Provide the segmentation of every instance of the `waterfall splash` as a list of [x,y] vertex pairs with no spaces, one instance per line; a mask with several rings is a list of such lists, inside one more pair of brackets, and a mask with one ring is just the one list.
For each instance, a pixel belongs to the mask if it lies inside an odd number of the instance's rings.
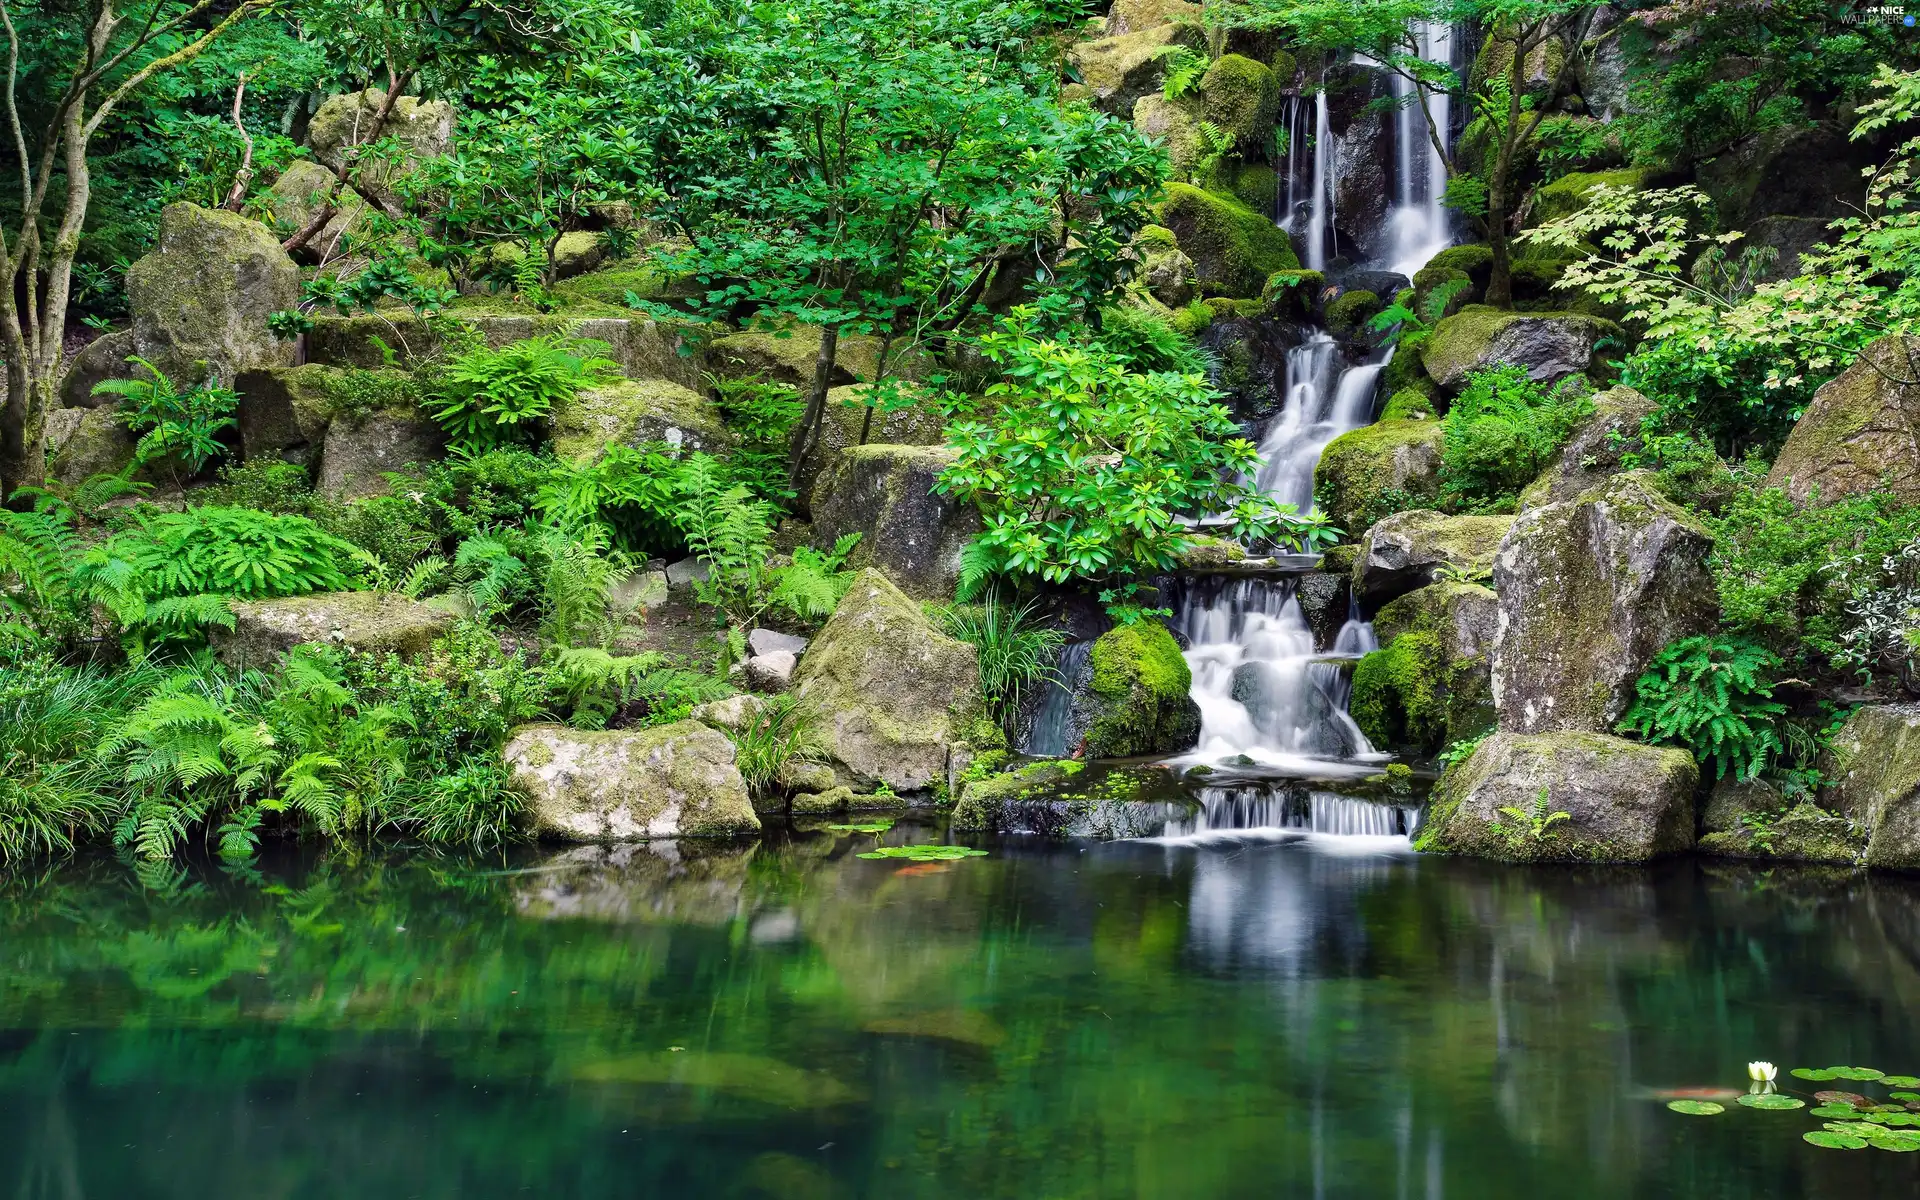
[[1382,803],[1294,785],[1264,783],[1233,786],[1199,788],[1194,795],[1199,807],[1188,816],[1168,821],[1157,836],[1164,840],[1196,841],[1249,830],[1313,833],[1349,837],[1407,837],[1418,827],[1418,806]]
[[[1388,217],[1391,245],[1389,269],[1410,278],[1452,242],[1448,212],[1443,204],[1447,168],[1426,121],[1428,109],[1442,140],[1449,136],[1450,98],[1445,92],[1425,91],[1425,109],[1414,94],[1417,85],[1396,73],[1391,81],[1397,107],[1394,130],[1396,154],[1396,203]],[[1413,27],[1421,59],[1450,65],[1455,44],[1453,26],[1416,21]]]
[[1075,693],[1082,685],[1089,666],[1091,642],[1071,642],[1061,648],[1054,678],[1034,715],[1022,750],[1026,754],[1045,757],[1061,757],[1069,754],[1072,720],[1072,704]]

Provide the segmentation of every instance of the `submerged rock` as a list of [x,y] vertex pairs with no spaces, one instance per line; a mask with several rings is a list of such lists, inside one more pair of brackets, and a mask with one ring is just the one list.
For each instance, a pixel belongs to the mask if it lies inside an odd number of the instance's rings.
[[1354,535],[1367,526],[1367,514],[1388,498],[1396,510],[1438,500],[1443,433],[1438,420],[1385,420],[1348,432],[1330,442],[1315,469],[1316,493],[1332,524]]
[[236,372],[250,368],[293,365],[294,343],[277,338],[266,326],[270,313],[296,307],[300,298],[300,271],[265,225],[239,215],[182,202],[163,208],[156,247],[128,268],[124,281],[132,314],[132,352],[147,359],[183,389],[210,377],[230,384]]
[[513,785],[525,795],[535,831],[541,835],[576,841],[626,841],[681,837],[727,837],[756,831],[760,826],[736,763],[733,744],[725,735],[697,721],[686,720],[647,729],[584,731],[558,725],[527,725],[515,730],[503,751]]
[[933,491],[943,470],[956,461],[958,452],[943,446],[909,446],[876,444],[842,450],[837,463],[823,473],[812,500],[814,546],[825,549],[852,532],[862,535],[849,560],[855,565],[877,567],[908,594],[929,599],[951,597],[959,576],[960,555],[966,543],[982,529],[981,515],[973,502]]
[[1693,794],[1699,773],[1691,755],[1682,750],[1654,747],[1597,733],[1565,732],[1531,735],[1500,731],[1486,738],[1466,761],[1448,770],[1436,786],[1428,816],[1414,843],[1420,850],[1512,861],[1633,862],[1686,850],[1694,844]]
[[1624,474],[1579,498],[1533,510],[1516,519],[1494,562],[1494,586],[1499,595],[1500,619],[1493,654],[1493,689],[1502,729],[1526,734],[1557,730],[1610,731],[1632,702],[1634,682],[1659,650],[1673,640],[1712,631],[1717,611],[1715,585],[1706,565],[1713,539],[1693,518],[1650,489],[1643,473]]
[[1491,651],[1498,619],[1498,597],[1488,588],[1470,583],[1440,582],[1418,589],[1385,605],[1373,623],[1382,648],[1367,655],[1354,667],[1350,711],[1362,731],[1376,746],[1405,745],[1432,754],[1456,741],[1480,734],[1494,725],[1491,679]]
[[216,655],[232,666],[264,667],[293,647],[305,643],[325,643],[364,653],[393,653],[407,658],[424,652],[456,623],[450,610],[387,592],[335,592],[296,597],[230,603],[236,621],[233,631],[213,630],[209,640]]
[[794,678],[795,688],[822,716],[821,742],[844,780],[863,787],[883,781],[896,792],[923,791],[946,776],[949,744],[963,739],[959,729],[981,704],[979,670],[975,648],[935,630],[919,606],[876,569],[863,569],[832,617],[808,647]]
[[1565,446],[1542,474],[1519,494],[1520,511],[1575,498],[1624,470],[1623,454],[1638,446],[1642,422],[1656,411],[1655,405],[1638,392],[1621,385],[1593,396],[1593,412],[1576,426]]
[[1883,371],[1900,378],[1920,378],[1920,338],[1885,337],[1869,346],[1850,368],[1818,389],[1810,406],[1796,424],[1767,476],[1767,486],[1784,488],[1797,502],[1806,503],[1817,493],[1822,504],[1877,490],[1892,491],[1903,505],[1920,504],[1920,449],[1916,449],[1916,429],[1920,429],[1920,384],[1900,384],[1886,377]]
[[1456,392],[1464,386],[1470,372],[1510,363],[1525,367],[1530,378],[1538,382],[1551,383],[1587,372],[1594,364],[1595,347],[1602,336],[1618,331],[1616,326],[1603,319],[1579,313],[1517,313],[1474,304],[1439,322],[1423,348],[1423,361],[1429,377],[1446,390]]
[[1395,514],[1376,523],[1362,539],[1353,571],[1353,591],[1364,609],[1372,609],[1396,597],[1424,587],[1450,573],[1465,580],[1490,578],[1494,559],[1515,518],[1504,516],[1451,516],[1432,510],[1413,510]]
[[1832,739],[1833,765],[1826,771],[1831,781],[1822,795],[1823,803],[1852,820],[1867,836],[1865,864],[1877,867],[1920,869],[1920,703],[1892,705],[1869,705],[1856,710]]
[[1143,621],[1114,628],[1099,637],[1090,648],[1091,674],[1085,691],[1075,698],[1075,728],[1085,728],[1084,751],[1089,758],[1180,753],[1195,746],[1200,728],[1200,710],[1191,696],[1191,673],[1178,644],[1163,624]]

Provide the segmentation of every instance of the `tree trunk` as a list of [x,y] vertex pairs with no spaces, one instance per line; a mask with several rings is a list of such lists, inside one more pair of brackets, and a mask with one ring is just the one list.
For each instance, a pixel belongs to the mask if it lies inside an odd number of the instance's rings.
[[1490,277],[1485,302],[1493,307],[1510,309],[1512,305],[1512,283],[1511,256],[1508,235],[1512,167],[1518,141],[1521,136],[1520,117],[1525,74],[1525,62],[1533,46],[1525,39],[1516,36],[1509,72],[1510,97],[1505,122],[1498,145],[1494,167],[1489,183],[1487,205],[1487,235],[1492,256]]
[[20,486],[38,486],[46,477],[44,430],[50,399],[54,391],[55,379],[31,377],[23,365],[8,362],[6,404],[0,410],[0,500],[10,497]]
[[787,488],[796,493],[803,465],[815,446],[823,416],[832,373],[836,361],[839,326],[823,328],[807,405],[800,423],[796,428],[790,442],[790,461]]
[[[897,334],[890,327],[880,349],[876,376],[871,386],[877,390],[887,377],[890,354]],[[877,395],[872,402],[866,403],[857,446],[867,445],[877,400]]]

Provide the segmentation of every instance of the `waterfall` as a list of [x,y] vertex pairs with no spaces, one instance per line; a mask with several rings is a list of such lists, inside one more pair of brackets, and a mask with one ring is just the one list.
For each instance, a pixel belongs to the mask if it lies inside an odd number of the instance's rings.
[[1312,161],[1312,187],[1306,235],[1308,269],[1324,272],[1327,264],[1329,236],[1335,243],[1333,250],[1337,254],[1337,235],[1332,234],[1334,217],[1330,186],[1330,172],[1335,150],[1330,130],[1328,101],[1324,86],[1315,94],[1314,137]]
[[[1397,107],[1394,128],[1396,155],[1395,205],[1388,217],[1391,245],[1389,269],[1410,278],[1451,241],[1449,216],[1443,204],[1446,176],[1445,161],[1431,139],[1426,113],[1415,94],[1416,84],[1395,73],[1391,81]],[[1455,40],[1453,26],[1415,21],[1413,29],[1421,58],[1434,63],[1451,64]],[[1449,95],[1422,89],[1441,137],[1448,137],[1451,117]]]
[[1291,504],[1303,515],[1313,509],[1314,472],[1323,450],[1336,437],[1371,422],[1377,380],[1388,358],[1346,369],[1334,380],[1334,368],[1338,360],[1338,346],[1326,332],[1314,331],[1305,342],[1287,352],[1287,392],[1282,411],[1267,424],[1260,441],[1261,464],[1255,478],[1256,489],[1276,502]]
[[1082,684],[1088,667],[1091,642],[1071,642],[1061,648],[1054,676],[1029,728],[1023,752],[1033,756],[1060,757],[1068,753],[1072,719],[1072,702],[1076,691]]
[[1191,839],[1206,833],[1239,830],[1285,830],[1345,836],[1405,837],[1418,827],[1418,807],[1358,799],[1327,791],[1280,784],[1259,784],[1199,788],[1195,794],[1199,809],[1186,818],[1168,821],[1158,836],[1163,839]]

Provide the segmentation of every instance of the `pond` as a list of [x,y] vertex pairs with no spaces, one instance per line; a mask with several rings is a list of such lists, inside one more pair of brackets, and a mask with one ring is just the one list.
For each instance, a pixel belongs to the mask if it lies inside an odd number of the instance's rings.
[[1748,1197],[1920,1195],[1920,1155],[1819,1150],[1800,1142],[1808,1114],[1746,1109],[1695,1119],[1665,1110],[1670,1089],[1744,1088],[1749,1058],[1790,1066],[1865,1062],[1892,1072],[1920,1070],[1920,887],[1906,878],[1738,869],[1687,859],[1643,869],[1537,870],[1418,858],[1401,837],[1219,831],[1151,841],[986,843],[989,856],[936,864],[860,859],[860,851],[940,836],[906,822],[885,834],[783,831],[753,845],[525,851],[503,862],[388,856],[268,859],[243,872],[206,865],[144,879],[114,860],[69,862],[0,888],[0,1190],[18,1198],[139,1197],[1063,1197]]

